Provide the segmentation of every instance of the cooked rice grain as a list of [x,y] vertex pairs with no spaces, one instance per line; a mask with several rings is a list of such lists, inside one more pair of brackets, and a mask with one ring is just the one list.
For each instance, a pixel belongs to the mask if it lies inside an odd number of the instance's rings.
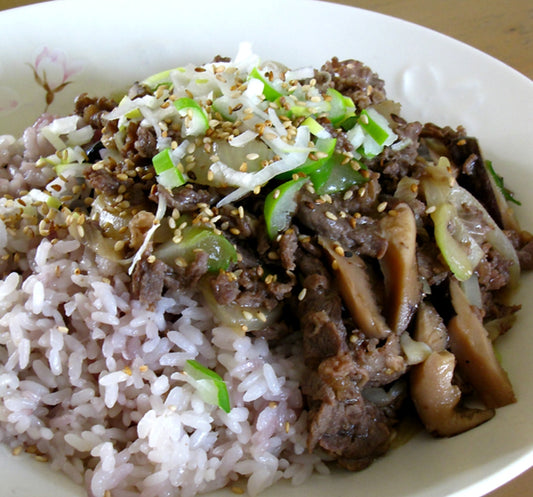
[[[190,295],[167,293],[152,311],[130,297],[124,270],[84,249],[78,241],[67,238],[52,244],[47,238],[27,254],[32,273],[24,280],[13,271],[0,284],[0,441],[12,446],[35,446],[39,454],[46,454],[54,468],[64,471],[77,482],[86,486],[89,496],[104,497],[109,490],[114,497],[137,495],[148,497],[166,495],[188,496],[217,489],[246,476],[248,494],[255,495],[282,477],[301,484],[314,470],[327,471],[317,456],[305,453],[306,425],[298,383],[303,369],[297,350],[270,350],[265,340],[240,335],[228,328],[215,326],[210,312]],[[180,373],[186,360],[195,358],[223,375],[229,389],[233,408],[229,414],[202,401]]]

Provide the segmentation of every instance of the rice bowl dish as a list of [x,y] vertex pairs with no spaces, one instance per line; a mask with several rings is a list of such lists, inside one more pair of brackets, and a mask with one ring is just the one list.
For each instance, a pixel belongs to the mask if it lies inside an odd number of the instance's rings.
[[[1,137],[3,203],[0,242],[4,252],[1,287],[2,439],[16,451],[31,451],[85,486],[89,495],[193,495],[228,486],[255,495],[282,478],[299,485],[314,472],[328,473],[328,462],[337,458],[348,469],[361,469],[388,450],[407,387],[397,379],[432,355],[442,358],[449,346],[411,337],[412,318],[430,289],[445,280],[470,281],[486,254],[475,250],[497,226],[482,215],[485,228],[468,238],[467,257],[457,261],[451,253],[425,276],[412,302],[409,290],[396,290],[397,310],[369,331],[343,291],[342,321],[349,327],[334,346],[326,339],[316,351],[300,332],[312,325],[304,319],[325,310],[305,302],[318,287],[303,283],[312,274],[301,268],[304,261],[325,260],[334,267],[352,254],[382,260],[388,247],[376,231],[407,206],[421,218],[438,223],[437,200],[428,200],[432,179],[417,172],[416,186],[425,182],[423,206],[412,181],[397,188],[403,175],[397,171],[385,173],[390,183],[383,198],[369,164],[389,146],[404,152],[415,144],[423,128],[395,119],[397,108],[359,113],[378,104],[341,95],[333,115],[331,103],[339,86],[317,81],[315,71],[260,66],[254,53],[241,51],[236,58],[154,75],[132,89],[120,102],[81,96],[75,114],[63,119],[45,115],[19,139]],[[364,380],[369,389],[349,394],[380,408],[371,417],[381,428],[371,451],[354,452],[330,443],[331,426],[322,427],[327,402],[314,396],[309,379],[324,381],[319,365],[349,347],[362,347],[368,351],[387,342],[391,360]],[[363,219],[372,236],[311,245],[303,226],[324,237],[327,229],[311,220],[307,212],[294,206],[297,197],[321,207],[337,195],[346,203],[356,196],[369,201],[354,211],[324,209],[319,212],[333,227],[340,218]],[[518,251],[527,259],[528,234],[509,242],[509,237],[489,242],[504,260],[501,280],[484,295],[478,287],[452,285],[455,299],[480,297],[517,283]],[[450,164],[435,157],[446,142],[466,140],[467,134],[425,126],[424,137],[433,179],[446,177],[446,195],[468,197],[449,179]],[[238,96],[256,102],[250,113],[243,101],[227,102],[228,93],[191,88],[216,82],[236,68],[245,73]],[[494,337],[509,329],[515,309],[497,299],[489,312]],[[503,376],[497,372],[503,394],[498,399],[482,394],[487,408],[476,411],[480,424],[495,414],[490,409],[516,401]],[[239,244],[248,226],[267,265],[251,263]],[[306,86],[315,88],[310,96],[276,106],[269,104]],[[330,167],[351,164],[350,174],[327,175],[319,168],[328,162]],[[458,428],[431,419],[425,424],[443,436]],[[238,206],[250,199],[261,199],[263,217]],[[203,147],[208,129],[218,129],[218,150]],[[380,311],[391,294],[381,289],[377,301],[364,301]],[[287,312],[300,305],[304,320],[295,327]],[[361,98],[368,98],[380,87],[374,79]],[[340,124],[356,116],[360,121],[340,132]],[[378,141],[367,128],[373,122],[381,132]],[[275,136],[269,137],[260,125],[268,120]],[[196,186],[206,184],[216,190],[205,196]],[[278,81],[295,81],[292,89],[276,87]],[[181,198],[178,208],[175,188],[195,198]],[[310,445],[309,425],[318,429]],[[192,78],[190,73],[206,73],[210,78]],[[511,215],[506,222],[520,234]],[[254,126],[234,132],[250,120]],[[154,132],[142,139],[140,129]],[[294,244],[307,250],[304,258]],[[260,192],[272,180],[276,186]],[[199,224],[211,232],[193,230]],[[369,184],[376,190],[366,198]],[[257,66],[263,71],[249,78]],[[344,156],[332,166],[329,160]]]

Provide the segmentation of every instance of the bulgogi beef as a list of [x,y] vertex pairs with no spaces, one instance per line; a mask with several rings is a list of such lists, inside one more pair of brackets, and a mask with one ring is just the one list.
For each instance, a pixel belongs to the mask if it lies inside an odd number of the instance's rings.
[[[157,137],[150,129],[130,122],[119,151],[125,161],[118,165],[109,156],[101,161],[101,169],[85,175],[90,186],[105,193],[117,193],[123,182],[140,183],[146,198],[135,197],[138,209],[153,212],[162,204],[177,214],[172,222],[175,237],[180,223],[212,227],[232,243],[237,255],[224,267],[211,272],[204,245],[191,260],[172,267],[157,259],[157,239],[147,245],[132,274],[132,291],[143,301],[152,306],[169,285],[198,285],[206,300],[217,308],[228,308],[240,330],[278,342],[297,336],[301,343],[308,374],[302,386],[309,415],[308,450],[319,449],[348,469],[361,470],[389,449],[401,409],[410,395],[402,377],[432,355],[431,343],[414,339],[419,306],[425,309],[450,281],[457,281],[451,262],[435,242],[438,207],[427,200],[433,186],[447,192],[458,183],[477,196],[518,251],[523,269],[531,268],[531,237],[512,223],[508,212],[502,213],[497,193],[487,171],[478,144],[461,129],[404,121],[397,105],[387,100],[383,81],[359,61],[331,59],[315,75],[314,85],[324,95],[330,88],[351,99],[357,110],[380,108],[397,140],[397,146],[355,159],[349,130],[333,124],[331,118],[320,116],[317,121],[335,141],[335,152],[357,172],[357,181],[337,191],[318,192],[309,181],[296,193],[289,223],[272,239],[266,235],[265,203],[283,181],[277,177],[259,189],[223,206],[220,202],[230,190],[226,185],[202,185],[191,182],[170,190],[156,183],[148,161],[156,153]],[[476,224],[474,241],[483,247],[471,273],[480,297],[478,312],[481,323],[512,317],[519,307],[509,306],[499,290],[511,284],[513,260],[484,240],[492,228],[476,208],[462,204],[456,208],[462,213],[461,221],[449,220],[449,228],[464,231]],[[415,274],[415,291],[402,288],[393,290],[385,273],[388,250],[402,250],[401,242],[392,248],[387,231],[403,208],[413,218],[415,250],[410,263]],[[339,263],[357,264],[365,298],[379,319],[379,329],[370,329],[348,300],[361,298],[360,294],[348,298],[339,273]],[[102,119],[102,112],[111,110],[109,103],[81,96],[75,109],[107,144],[118,129],[116,122]],[[400,325],[387,308],[391,291],[400,292],[395,299],[407,306]],[[130,93],[130,97],[149,95],[155,90],[137,85]],[[184,139],[178,128],[169,129],[169,136],[178,141]],[[198,161],[197,151],[183,158],[184,163]],[[254,316],[255,322],[234,317],[236,308],[239,314]],[[213,130],[202,145],[210,153]],[[427,379],[427,372],[417,369],[417,381]],[[440,317],[446,326],[456,311]],[[456,433],[448,425],[441,432],[451,436]],[[461,241],[456,247],[470,256]],[[130,244],[131,255],[141,244]],[[292,179],[306,176],[297,170]],[[247,163],[242,163],[239,171],[246,172]],[[222,116],[213,112],[216,124]],[[121,184],[119,173],[127,173]]]

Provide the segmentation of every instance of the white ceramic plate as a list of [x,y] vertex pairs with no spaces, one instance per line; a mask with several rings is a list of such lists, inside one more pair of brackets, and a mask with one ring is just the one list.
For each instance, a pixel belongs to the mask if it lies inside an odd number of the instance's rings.
[[[86,90],[93,95],[106,95],[127,87],[131,82],[156,71],[189,62],[206,62],[217,54],[234,56],[240,41],[250,41],[263,59],[276,59],[292,67],[319,65],[333,56],[360,59],[369,65],[386,80],[389,96],[402,102],[405,116],[411,120],[432,121],[442,125],[465,125],[470,133],[480,138],[486,158],[491,159],[523,204],[518,213],[524,227],[533,228],[533,176],[531,168],[532,144],[533,82],[490,57],[456,41],[416,25],[366,11],[320,2],[273,0],[264,1],[196,0],[183,4],[170,0],[79,1],[67,0],[11,10],[0,14],[0,133],[18,133],[46,108],[45,72],[48,84],[49,112],[68,112],[74,96]],[[478,497],[507,482],[533,464],[533,389],[529,380],[533,377],[533,335],[529,329],[533,318],[533,307],[527,304],[533,289],[533,277],[527,274],[517,301],[524,305],[514,329],[500,344],[503,361],[517,392],[518,403],[500,410],[492,421],[468,433],[452,439],[436,440],[422,434],[374,463],[369,469],[356,474],[340,471],[330,476],[317,476],[302,487],[277,486],[262,495],[352,497],[393,495],[397,497]],[[61,497],[83,495],[82,491],[42,463],[11,456],[6,449],[0,449],[0,497],[36,495],[43,497]],[[41,78],[41,84],[34,78],[33,69]]]

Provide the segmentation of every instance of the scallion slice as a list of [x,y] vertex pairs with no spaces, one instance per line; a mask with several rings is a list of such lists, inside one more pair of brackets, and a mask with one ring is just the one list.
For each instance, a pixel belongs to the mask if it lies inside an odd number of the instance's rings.
[[297,206],[295,198],[298,192],[304,184],[308,181],[308,177],[304,177],[285,182],[268,194],[265,200],[264,209],[264,216],[268,235],[273,240],[279,233],[284,230],[289,226],[291,218],[295,211]]
[[263,90],[263,94],[265,98],[269,101],[274,101],[281,97],[282,93],[276,89],[260,71],[257,67],[254,67],[250,73],[249,77],[260,80],[264,84]]
[[384,144],[388,137],[389,133],[373,119],[368,111],[365,108],[361,113],[359,119],[359,123],[367,134],[371,136],[376,142],[380,146]]
[[205,133],[209,127],[209,120],[205,110],[200,105],[198,102],[191,98],[183,97],[178,99],[173,103],[180,116],[184,118],[182,132],[184,136],[198,136]]
[[187,360],[183,371],[193,380],[189,382],[196,388],[203,401],[216,406],[229,413],[231,408],[228,390],[226,384],[218,374],[204,366],[196,360]]
[[153,165],[157,176],[157,180],[159,184],[170,190],[173,188],[180,186],[186,183],[186,180],[180,170],[174,165],[171,154],[171,150],[167,148],[155,155],[152,160]]

